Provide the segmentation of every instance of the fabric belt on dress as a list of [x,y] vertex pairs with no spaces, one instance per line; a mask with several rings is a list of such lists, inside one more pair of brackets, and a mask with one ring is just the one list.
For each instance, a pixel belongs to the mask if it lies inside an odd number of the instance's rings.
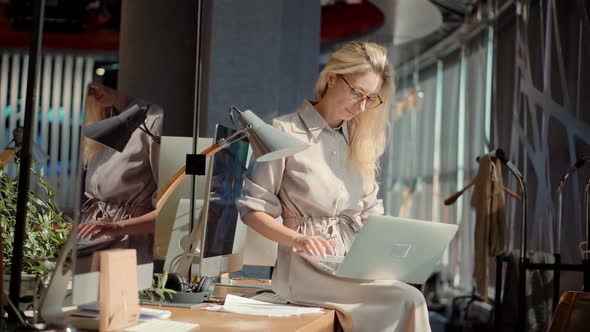
[[113,204],[102,201],[85,193],[85,194],[88,199],[81,207],[80,211],[82,216],[89,215],[83,222],[94,221],[92,220],[109,221],[117,221],[131,218],[136,207],[128,204],[121,204],[118,206],[114,206]]
[[297,226],[296,231],[301,234],[309,236],[318,235],[316,232],[318,232],[329,240],[336,237],[337,228],[335,226],[342,223],[350,227],[354,233],[358,233],[361,229],[362,225],[354,220],[351,216],[345,215],[340,215],[338,216],[311,216],[303,217],[295,216],[282,218],[286,221],[294,220]]

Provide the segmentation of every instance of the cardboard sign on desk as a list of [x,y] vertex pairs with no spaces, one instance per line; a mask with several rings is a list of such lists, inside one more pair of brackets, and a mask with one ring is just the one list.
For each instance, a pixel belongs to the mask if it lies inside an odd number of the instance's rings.
[[138,323],[140,312],[140,307],[138,301],[137,268],[136,249],[113,249],[98,252],[100,269],[99,276],[99,301],[100,305],[99,326],[99,331],[111,331],[120,330]]

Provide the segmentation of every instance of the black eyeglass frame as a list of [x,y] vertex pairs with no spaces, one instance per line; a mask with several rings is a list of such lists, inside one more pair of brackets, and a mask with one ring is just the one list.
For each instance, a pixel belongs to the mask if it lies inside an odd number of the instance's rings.
[[[363,91],[359,89],[355,88],[345,79],[343,75],[338,75],[347,85],[351,90],[351,98],[355,101],[360,101],[365,100],[367,101],[366,106],[367,109],[373,109],[378,107],[384,103],[379,95],[379,94],[368,95]],[[377,97],[379,103],[374,106],[369,106],[368,102],[369,100],[373,95]],[[354,98],[353,94],[356,93],[362,96],[361,98]]]

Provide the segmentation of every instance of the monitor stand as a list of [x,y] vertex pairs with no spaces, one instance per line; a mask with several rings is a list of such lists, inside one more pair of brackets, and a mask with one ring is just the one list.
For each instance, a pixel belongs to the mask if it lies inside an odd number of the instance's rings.
[[[168,247],[168,251],[164,265],[164,269],[171,273],[179,273],[187,282],[191,280],[191,270],[198,271],[200,265],[194,263],[195,261],[199,262],[201,257],[201,235],[203,232],[202,223],[200,220],[202,216],[203,200],[194,200],[195,204],[195,215],[197,216],[195,225],[191,228],[190,211],[190,199],[180,199],[176,212],[176,216]],[[167,297],[165,301],[161,301],[141,300],[141,304],[169,307],[193,308],[208,300],[211,294],[208,292],[177,292],[171,298]]]
[[62,249],[55,268],[47,288],[43,291],[39,305],[39,317],[45,324],[60,326],[65,326],[63,305],[67,294],[68,286],[72,280],[75,261],[75,254],[76,232],[71,231]]
[[204,201],[195,199],[193,214],[196,222],[191,222],[190,217],[190,199],[180,199],[177,206],[176,215],[170,236],[166,258],[164,264],[164,271],[180,273],[186,280],[190,269],[198,270],[198,265],[192,264],[195,258],[200,259],[200,232],[203,230],[199,228],[202,208]]
[[76,236],[77,232],[71,231],[62,249],[48,286],[44,290],[39,303],[39,307],[38,311],[40,320],[48,326],[57,327],[61,327],[74,326],[81,329],[98,330],[98,317],[84,317],[72,315],[67,315],[64,311],[65,300],[68,291],[68,287],[73,279],[73,274],[75,263],[75,248],[77,240]]
[[[75,265],[75,251],[77,240],[77,232],[71,231],[62,249],[48,287],[43,292],[39,305],[39,317],[44,324],[51,327],[58,327],[62,328],[72,326],[79,329],[88,330],[98,330],[99,326],[98,316],[81,315],[74,312],[66,315],[64,309],[65,299],[67,295],[68,287],[73,279],[73,273]],[[99,285],[98,275],[95,284]]]
[[[196,225],[194,225],[187,240],[184,244],[183,252],[174,259],[169,266],[170,272],[180,273],[186,280],[192,280],[193,274],[193,270],[200,270],[198,268],[201,261],[201,257],[202,243],[201,238],[203,237],[204,229],[203,212],[204,208],[200,208],[198,212],[195,209],[196,221]],[[199,264],[194,263],[195,259]]]

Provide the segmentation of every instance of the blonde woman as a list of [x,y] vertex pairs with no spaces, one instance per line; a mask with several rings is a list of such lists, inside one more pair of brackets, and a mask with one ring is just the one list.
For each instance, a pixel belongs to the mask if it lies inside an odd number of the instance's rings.
[[[367,281],[337,277],[318,268],[296,252],[304,252],[311,255],[345,255],[368,215],[384,213],[382,201],[377,198],[378,186],[375,179],[379,168],[379,157],[383,154],[386,143],[386,131],[390,101],[394,88],[392,67],[387,58],[386,49],[374,43],[349,43],[335,52],[319,75],[314,92],[315,101],[305,100],[298,112],[279,117],[273,121],[273,125],[311,145],[307,150],[286,158],[270,162],[256,163],[253,172],[245,181],[242,198],[238,201],[243,221],[259,233],[279,244],[278,255],[272,282],[273,290],[293,303],[322,306],[336,309],[341,326],[346,331],[430,331],[424,296],[415,288],[399,281]],[[283,226],[275,220],[280,215],[283,220]]]
[[[128,247],[137,249],[138,264],[152,260],[152,240],[155,227],[160,144],[153,138],[161,136],[162,120],[162,109],[152,104],[148,110],[145,124],[149,134],[139,128],[135,130],[125,148],[120,152],[87,138],[83,142],[83,165],[86,172],[78,232],[78,238],[91,239],[102,237],[123,238],[115,247]],[[90,83],[86,100],[84,126],[124,112],[131,104],[145,104],[139,100],[131,100],[117,91],[97,83]]]

